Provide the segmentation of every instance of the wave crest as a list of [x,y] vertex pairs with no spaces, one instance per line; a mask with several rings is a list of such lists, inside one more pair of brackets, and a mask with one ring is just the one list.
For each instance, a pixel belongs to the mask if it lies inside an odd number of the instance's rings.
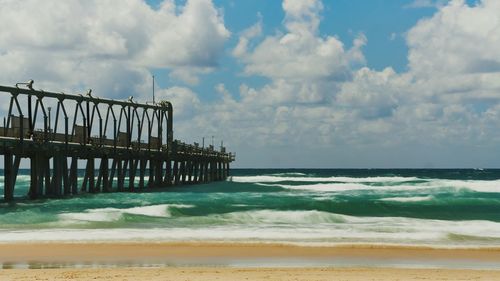
[[194,207],[190,205],[170,204],[162,204],[160,205],[156,205],[135,207],[122,209],[116,208],[107,208],[89,209],[84,212],[74,213],[67,213],[59,214],[60,220],[68,222],[110,222],[120,220],[123,216],[125,214],[139,215],[151,217],[163,217],[167,218],[172,216],[171,212],[172,208],[189,208]]
[[435,197],[431,196],[415,196],[411,197],[393,197],[383,198],[379,199],[379,201],[383,201],[400,202],[414,202],[429,201],[433,199]]
[[247,183],[264,183],[287,182],[330,182],[359,183],[381,183],[414,181],[423,179],[415,177],[365,177],[361,178],[351,177],[317,177],[281,176],[275,175],[245,176],[232,176],[230,180],[234,182]]
[[212,215],[219,220],[233,223],[244,224],[294,224],[329,223],[346,223],[345,216],[331,213],[313,210],[303,211],[290,211],[268,210],[259,210],[255,211],[234,212],[218,215]]
[[320,182],[305,184],[284,184],[276,182],[256,182],[255,184],[263,186],[278,187],[294,190],[301,190],[321,192],[334,192],[360,190],[371,190],[375,191],[379,190],[390,191],[404,191],[424,189],[454,189],[458,190],[462,189],[466,189],[470,191],[492,193],[500,193],[500,180],[484,181],[486,180],[452,180],[430,179],[426,181],[415,183],[401,182],[399,183],[395,181],[384,185],[372,185],[367,182],[353,182]]

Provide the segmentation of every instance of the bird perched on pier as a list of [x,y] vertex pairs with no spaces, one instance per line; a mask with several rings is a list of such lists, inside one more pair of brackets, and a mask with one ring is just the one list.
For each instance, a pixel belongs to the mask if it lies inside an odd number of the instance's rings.
[[169,102],[164,100],[163,100],[158,103],[156,104],[158,104],[162,107],[168,107],[169,106]]
[[16,83],[15,87],[16,85],[17,89],[19,85],[26,85],[27,88],[31,90],[35,90],[33,88],[34,80],[30,79],[32,80],[30,80],[26,83]]
[[129,96],[128,101],[128,102],[133,103],[133,96]]
[[92,93],[92,89],[89,89],[87,93],[85,94],[89,97],[94,97],[90,94]]

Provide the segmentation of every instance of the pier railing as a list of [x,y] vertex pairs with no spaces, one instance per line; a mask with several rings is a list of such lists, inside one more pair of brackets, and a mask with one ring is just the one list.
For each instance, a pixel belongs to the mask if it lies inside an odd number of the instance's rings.
[[[195,144],[186,144],[173,138],[173,108],[171,102],[163,101],[157,104],[141,104],[133,101],[133,96],[124,101],[105,99],[92,95],[91,90],[83,94],[76,95],[35,90],[31,80],[25,88],[0,86],[0,98],[4,98],[8,105],[7,113],[0,128],[0,152],[4,157],[4,200],[14,199],[14,188],[22,157],[29,160],[31,179],[28,197],[35,198],[77,194],[83,192],[133,191],[150,188],[190,183],[208,182],[225,179],[229,173],[229,163],[235,160],[235,155],[227,152],[223,146],[218,152],[211,146],[205,148]],[[78,181],[78,162],[86,162],[84,180]],[[96,163],[100,166],[96,174]]]

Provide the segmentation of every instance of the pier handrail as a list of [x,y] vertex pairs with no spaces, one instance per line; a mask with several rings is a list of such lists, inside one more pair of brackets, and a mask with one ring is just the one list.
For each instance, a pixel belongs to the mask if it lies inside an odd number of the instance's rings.
[[62,93],[64,92],[59,93],[41,90],[36,90],[24,89],[15,87],[3,86],[0,85],[0,92],[9,92],[13,94],[18,94],[33,95],[37,96],[42,95],[45,97],[48,97],[60,99],[60,98],[78,101],[81,102],[86,101],[96,103],[102,103],[110,105],[115,105],[130,106],[146,108],[155,109],[161,109],[165,107],[169,110],[173,110],[172,105],[169,101],[163,101],[163,103],[152,104],[131,102],[132,101],[123,101],[111,99],[89,96],[70,94]]
[[[118,143],[114,141],[113,146],[132,148],[133,141],[139,141],[143,136],[148,135],[150,141],[155,133],[158,147],[147,146],[147,149],[160,149],[163,141],[168,147],[173,139],[173,107],[169,101],[164,101],[154,104],[148,104],[133,102],[131,97],[128,101],[123,101],[92,96],[90,89],[85,95],[78,95],[39,90],[34,89],[32,83],[17,83],[28,85],[28,89],[0,85],[0,92],[10,93],[11,97],[7,118],[4,122],[3,136],[17,137],[22,140],[28,139],[39,131],[44,131],[44,137],[41,139],[38,132],[37,140],[51,141],[62,140],[66,143],[79,143],[84,145],[91,144],[97,140],[99,143],[108,141],[109,130],[113,132],[110,140],[116,140],[119,136],[120,128],[125,127],[126,138]],[[45,105],[45,99],[53,100],[53,103],[57,104],[55,120],[53,130],[51,126],[50,111],[51,107]],[[10,130],[13,120],[28,120],[21,122],[19,128]],[[71,108],[75,110],[72,117],[67,110],[71,100],[73,103]],[[20,95],[27,95],[27,106],[22,103],[26,98],[20,99]],[[75,141],[76,132],[74,128],[83,128],[85,131],[79,131]],[[34,126],[41,121],[42,125],[38,127]],[[77,116],[83,121],[77,123]],[[18,116],[14,115],[14,111],[18,111]],[[60,114],[65,120],[59,120]],[[157,127],[157,133],[152,132]],[[60,131],[64,136],[58,136]],[[37,123],[39,117],[43,119]],[[67,120],[71,117],[72,121]]]

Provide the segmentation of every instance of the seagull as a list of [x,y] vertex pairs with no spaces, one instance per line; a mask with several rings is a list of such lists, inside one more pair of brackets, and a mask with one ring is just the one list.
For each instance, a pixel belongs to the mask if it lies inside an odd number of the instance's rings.
[[20,88],[17,86],[22,85],[26,85],[27,88],[31,90],[35,90],[33,88],[34,80],[29,80],[28,82],[24,83],[17,83],[15,84],[16,88]]
[[133,103],[133,96],[131,96],[128,98],[128,102]]
[[86,94],[88,97],[92,97],[91,92],[92,92],[92,88],[91,90],[90,88]]
[[28,81],[27,86],[30,90],[33,90],[34,79],[33,81],[32,79]]

